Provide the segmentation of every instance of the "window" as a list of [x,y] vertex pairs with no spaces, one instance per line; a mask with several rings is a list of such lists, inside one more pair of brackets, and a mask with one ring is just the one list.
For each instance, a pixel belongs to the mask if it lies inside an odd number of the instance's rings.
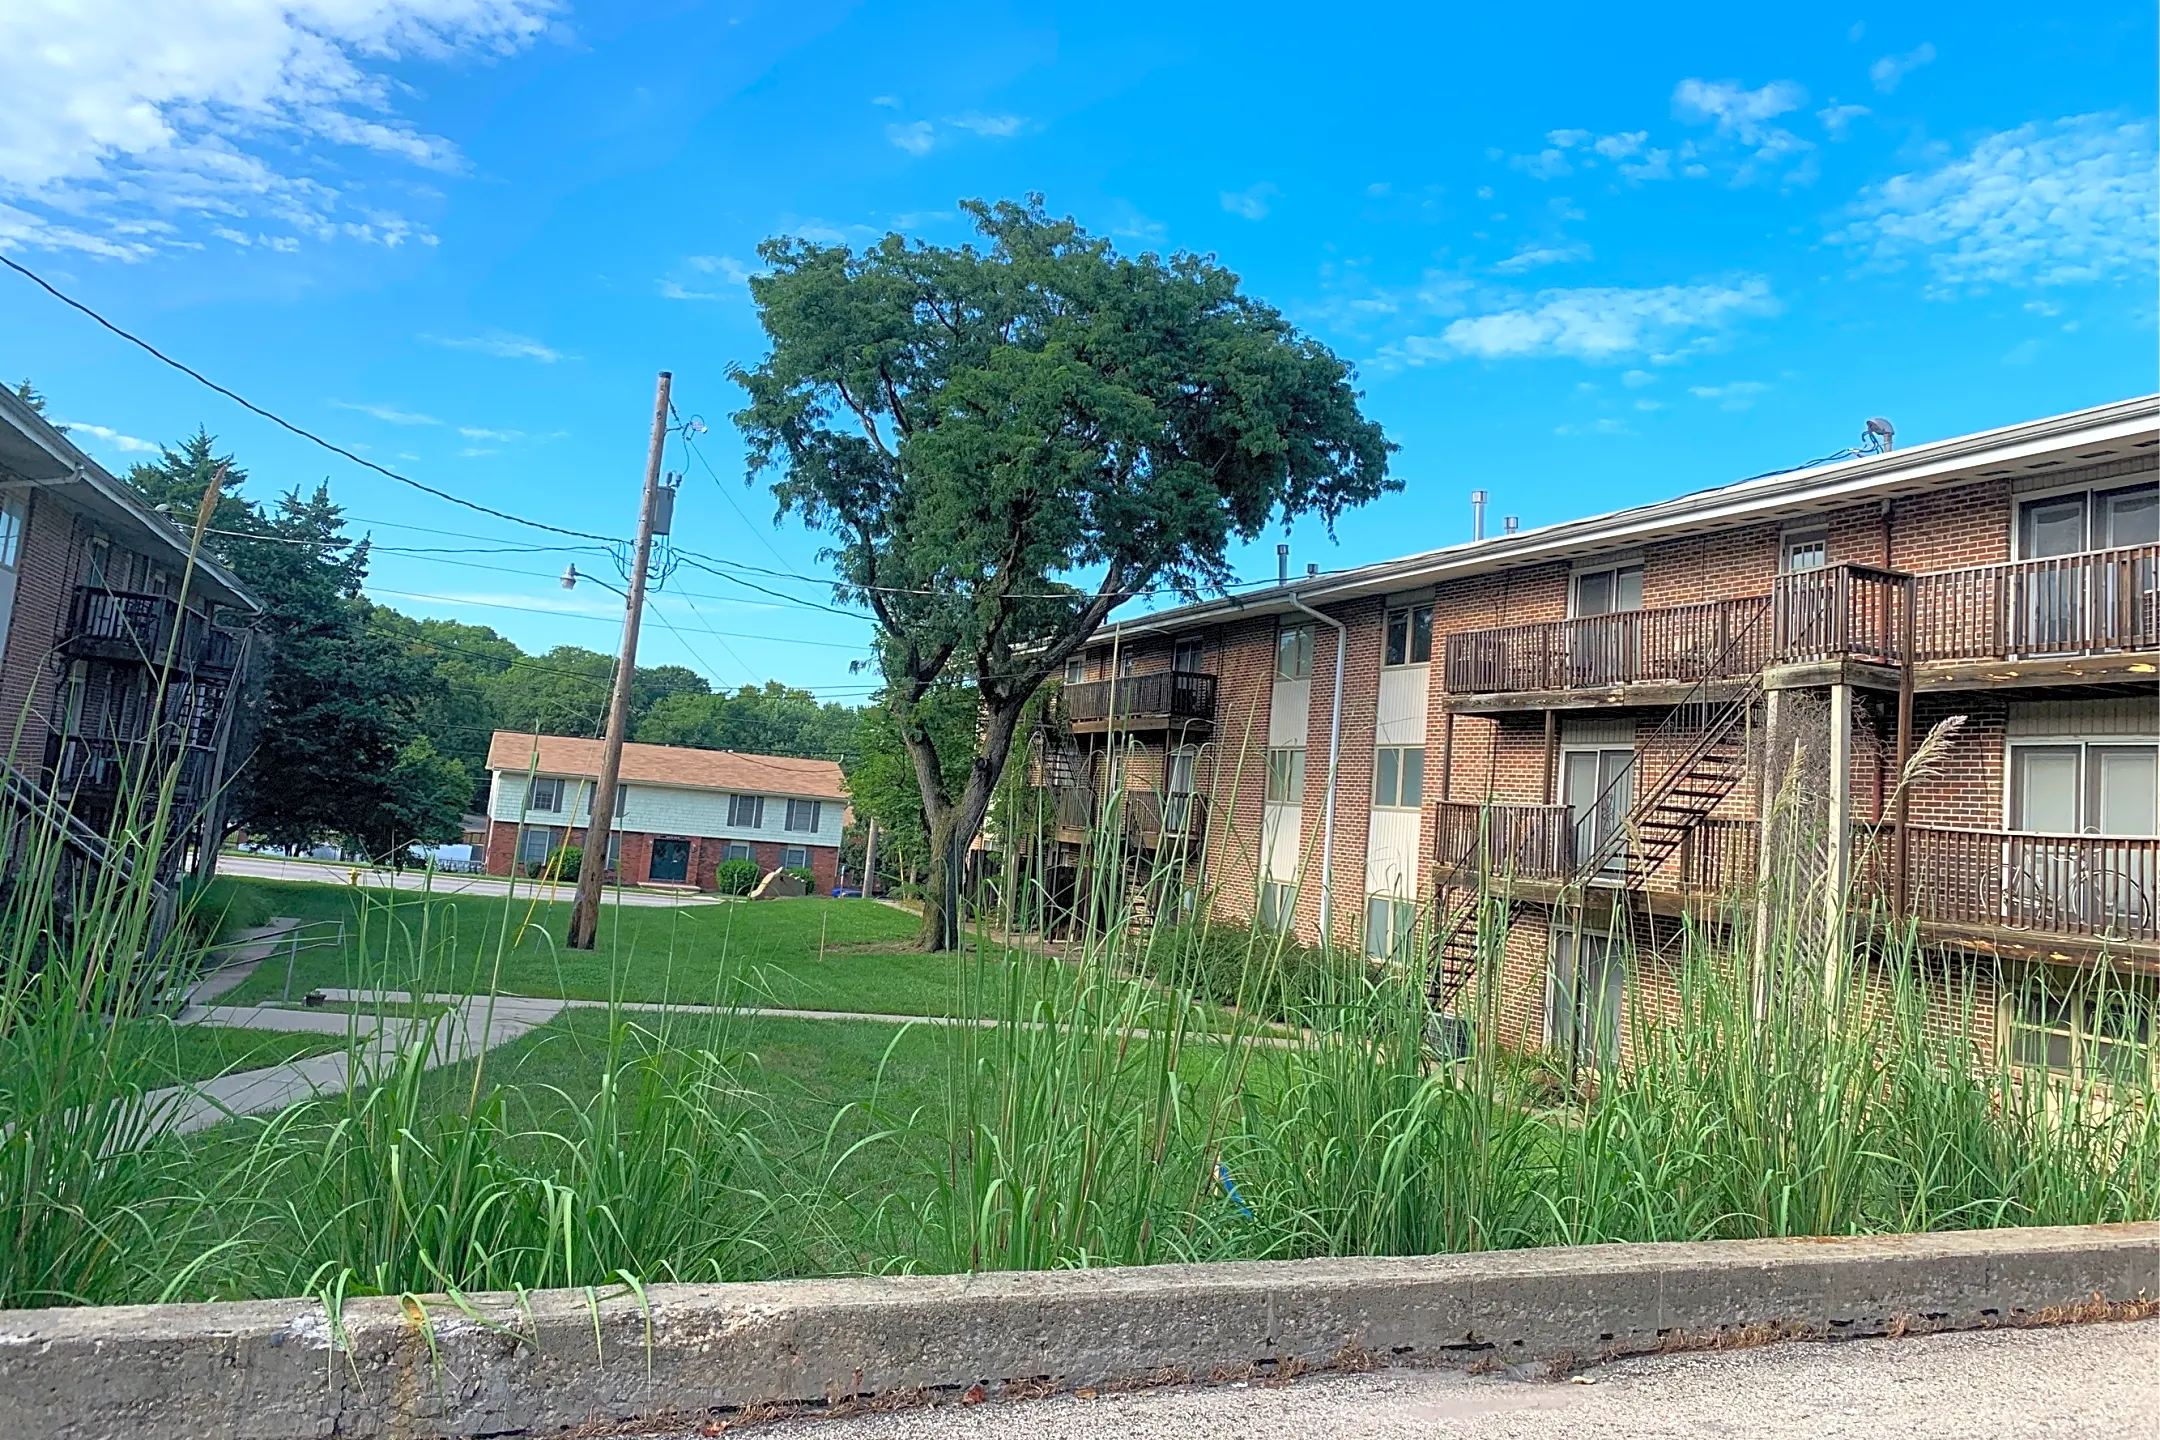
[[109,588],[107,577],[110,566],[110,543],[104,536],[96,536],[89,544],[85,583],[90,587],[102,589]]
[[735,794],[730,796],[728,825],[732,828],[761,829],[762,823],[764,796]]
[[2010,829],[2021,832],[2066,835],[2088,834],[2143,837],[2160,834],[2160,743],[2066,742],[2011,744]]
[[23,518],[22,502],[18,499],[10,499],[0,504],[0,567],[15,568],[19,560]]
[[1294,910],[1294,892],[1288,883],[1271,880],[1261,882],[1259,900],[1259,925],[1271,933],[1286,934],[1291,928]]
[[[1632,805],[1632,749],[1614,748],[1570,748],[1562,750],[1560,783],[1563,802],[1568,805],[1574,829],[1574,855],[1576,863],[1585,863],[1620,832],[1626,815]],[[1625,866],[1624,849],[1608,855],[1603,873],[1610,873]]]
[[615,820],[619,822],[626,816],[629,791],[628,787],[619,784],[615,793],[613,811]]
[[1788,534],[1782,540],[1781,568],[1786,574],[1823,569],[1827,564],[1828,541],[1827,532],[1817,531]]
[[1417,915],[1415,901],[1383,895],[1372,895],[1368,900],[1366,915],[1365,954],[1372,959],[1395,959],[1408,957],[1412,952],[1412,943]]
[[821,802],[813,800],[788,799],[784,829],[791,831],[815,832],[820,828]]
[[1432,639],[1432,605],[1425,604],[1391,610],[1386,616],[1384,665],[1391,666],[1428,663],[1431,657]]
[[1198,637],[1178,638],[1174,643],[1172,668],[1174,672],[1195,674],[1203,672],[1205,648],[1204,641]]
[[2019,509],[2017,538],[2020,559],[2037,559],[2160,541],[2160,485],[2149,484],[2055,495],[2024,502]]
[[518,848],[518,858],[522,863],[531,864],[546,860],[552,851],[554,832],[546,826],[526,829],[520,837]]
[[1301,747],[1269,750],[1265,801],[1276,804],[1301,804],[1305,785],[1306,750]]
[[788,846],[783,849],[781,861],[783,868],[807,868],[809,864],[808,849],[801,846]]
[[1383,747],[1375,751],[1375,779],[1374,804],[1376,808],[1420,808],[1422,804],[1422,784],[1425,753],[1422,747]]
[[608,835],[605,868],[611,871],[619,870],[620,861],[621,835],[617,833],[612,833]]
[[1137,656],[1127,651],[1119,657],[1117,672],[1120,677],[1130,677],[1136,672]]
[[535,812],[560,813],[563,809],[564,779],[551,777],[536,779],[532,782],[528,798],[527,809]]
[[1279,680],[1308,680],[1312,673],[1314,628],[1308,624],[1280,628],[1278,633],[1275,678]]
[[1554,929],[1547,989],[1547,1039],[1552,1048],[1569,1056],[1574,1062],[1610,1066],[1619,1056],[1626,963],[1620,945],[1610,936],[1579,934],[1571,929]]
[[1578,572],[1574,578],[1575,616],[1584,618],[1620,612],[1638,611],[1642,608],[1643,568],[1638,564]]
[[1066,660],[1064,670],[1064,683],[1071,685],[1083,683],[1086,677],[1087,663],[1084,655],[1076,654]]
[[2120,982],[2092,979],[2067,984],[2037,973],[2004,999],[2004,1022],[2012,1064],[2081,1078],[2142,1082],[2153,1066],[2152,1023],[2153,995]]

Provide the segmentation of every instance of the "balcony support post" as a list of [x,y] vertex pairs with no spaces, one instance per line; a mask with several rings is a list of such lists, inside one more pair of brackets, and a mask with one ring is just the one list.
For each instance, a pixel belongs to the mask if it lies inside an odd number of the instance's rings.
[[1832,998],[1840,968],[1847,904],[1850,895],[1851,837],[1852,816],[1851,781],[1854,686],[1842,681],[1829,687],[1829,757],[1825,899],[1826,951],[1825,998]]
[[1897,703],[1893,820],[1893,864],[1891,910],[1893,918],[1902,921],[1907,913],[1910,857],[1910,796],[1905,774],[1912,751],[1915,702],[1914,657],[1915,648],[1914,615],[1915,582],[1908,576],[1903,585],[1903,634]]
[[1754,1016],[1757,1024],[1769,1019],[1769,919],[1771,915],[1771,855],[1775,854],[1778,829],[1778,795],[1783,767],[1778,764],[1778,747],[1784,744],[1784,691],[1771,691],[1763,696],[1763,750],[1756,765],[1756,932],[1754,936]]
[[1556,710],[1549,708],[1544,711],[1544,732],[1542,802],[1548,805],[1555,803],[1559,749],[1559,734]]

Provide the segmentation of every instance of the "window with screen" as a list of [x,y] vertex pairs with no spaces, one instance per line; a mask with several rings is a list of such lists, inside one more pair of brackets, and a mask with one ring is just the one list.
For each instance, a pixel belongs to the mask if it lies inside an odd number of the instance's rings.
[[1425,752],[1422,747],[1381,747],[1375,751],[1375,775],[1374,804],[1376,808],[1419,808],[1422,804],[1422,787]]
[[752,848],[748,842],[734,841],[726,844],[723,851],[723,859],[731,861],[753,859]]
[[1367,957],[1375,959],[1402,958],[1410,954],[1416,919],[1416,905],[1411,900],[1383,895],[1369,896],[1366,918],[1365,947]]
[[1394,609],[1387,612],[1385,626],[1384,664],[1390,666],[1425,664],[1431,660],[1433,605],[1424,604]]
[[1205,655],[1204,641],[1197,637],[1176,639],[1173,651],[1173,671],[1180,673],[1196,674],[1203,672]]
[[1573,593],[1576,617],[1585,618],[1614,613],[1639,611],[1642,607],[1644,569],[1639,564],[1579,572],[1574,578]]
[[1787,574],[1823,569],[1828,563],[1828,537],[1825,531],[1811,531],[1785,535],[1782,546],[1782,568]]
[[563,809],[565,782],[560,778],[539,778],[532,781],[527,808],[533,811],[552,813],[560,813]]
[[1314,628],[1310,625],[1284,626],[1278,633],[1275,678],[1279,680],[1298,680],[1309,679],[1312,673]]
[[799,846],[791,846],[783,848],[782,857],[782,866],[789,868],[808,868],[809,858],[807,848]]
[[520,838],[518,852],[520,861],[526,863],[536,863],[547,859],[553,848],[553,833],[549,828],[542,827],[525,830]]
[[2146,484],[2070,492],[2024,501],[2018,509],[2018,558],[2037,559],[2160,542],[2160,485]]
[[2011,1062],[2022,1068],[2109,1083],[2144,1084],[2153,1074],[2152,1020],[2155,996],[2151,988],[2097,977],[2075,982],[2051,975],[2035,974],[2004,996],[2004,1026]]
[[784,828],[790,831],[813,832],[820,828],[821,801],[789,799],[787,809]]
[[728,825],[732,828],[745,829],[758,829],[762,827],[764,799],[761,795],[734,794],[730,796]]
[[1283,882],[1269,880],[1261,882],[1259,898],[1259,924],[1264,930],[1278,934],[1288,933],[1291,927],[1294,908],[1294,892],[1291,886]]
[[1302,748],[1278,748],[1269,751],[1265,799],[1270,804],[1301,804],[1305,786],[1306,751]]

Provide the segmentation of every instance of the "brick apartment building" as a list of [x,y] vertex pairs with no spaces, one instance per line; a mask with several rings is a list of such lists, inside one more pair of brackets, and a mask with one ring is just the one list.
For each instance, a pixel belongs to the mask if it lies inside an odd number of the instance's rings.
[[[623,750],[609,858],[610,883],[716,889],[718,865],[730,859],[752,859],[761,870],[807,868],[817,877],[812,893],[828,891],[838,883],[838,855],[848,807],[842,774],[835,762],[629,742]],[[486,867],[492,875],[523,873],[566,844],[583,844],[603,748],[599,740],[496,731],[491,739]]]
[[[2044,974],[2056,999],[2024,1005],[2002,986],[1998,1037],[2022,1063],[2081,1063],[2080,975],[2103,963],[2132,985],[2160,970],[2160,497],[2160,397],[2147,397],[1993,431],[1783,472],[1651,505],[1466,544],[1159,613],[1112,627],[1071,666],[1033,764],[1051,814],[1043,870],[1066,890],[1077,884],[1088,828],[1114,793],[1128,873],[1195,859],[1218,912],[1388,956],[1418,936],[1443,1004],[1463,977],[1479,875],[1505,877],[1512,902],[1501,982],[1502,1020],[1533,1044],[1607,1047],[1654,978],[1614,936],[1667,937],[1685,912],[1714,918],[1730,890],[1756,880],[1765,803],[1790,774],[1822,819],[1833,892],[1907,917],[1998,1006],[1998,979]],[[1964,717],[1929,779],[1900,788],[1913,747],[1945,717]]]
[[262,607],[229,571],[201,556],[189,571],[190,535],[97,464],[13,393],[0,388],[0,723],[6,726],[0,781],[13,814],[46,814],[53,799],[79,823],[66,827],[71,863],[105,864],[105,837],[124,799],[152,793],[167,772],[175,780],[167,841],[156,863],[161,878],[173,875],[187,850],[217,833],[218,797],[245,756],[257,718],[248,674],[256,649],[248,622]]

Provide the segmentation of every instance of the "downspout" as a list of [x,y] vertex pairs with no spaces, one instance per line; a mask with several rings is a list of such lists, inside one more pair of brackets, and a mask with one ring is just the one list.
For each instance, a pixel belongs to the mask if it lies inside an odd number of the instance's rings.
[[1340,730],[1346,651],[1346,629],[1345,624],[1309,607],[1298,594],[1293,593],[1287,598],[1295,609],[1331,627],[1336,633],[1326,787],[1324,799],[1321,862],[1321,942],[1324,947],[1332,943],[1332,856],[1339,761]]

